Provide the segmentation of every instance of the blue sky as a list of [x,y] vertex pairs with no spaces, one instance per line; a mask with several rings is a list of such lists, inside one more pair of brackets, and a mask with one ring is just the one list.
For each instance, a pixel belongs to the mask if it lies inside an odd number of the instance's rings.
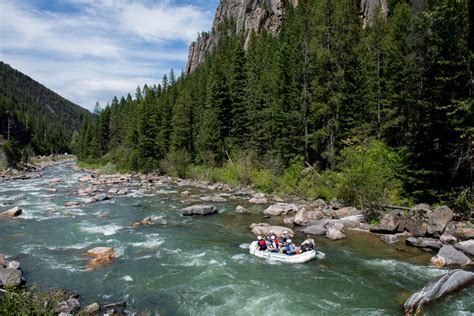
[[164,74],[173,68],[178,75],[186,64],[189,44],[196,38],[198,32],[210,30],[218,0],[33,0],[0,0],[0,59],[75,103],[91,110],[98,100],[103,107],[115,95],[119,97],[135,90],[137,85],[159,83]]

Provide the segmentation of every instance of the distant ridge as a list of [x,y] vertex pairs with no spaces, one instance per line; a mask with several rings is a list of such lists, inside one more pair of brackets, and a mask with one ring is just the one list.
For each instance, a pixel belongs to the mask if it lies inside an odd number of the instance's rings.
[[14,140],[22,147],[27,147],[35,154],[49,154],[71,152],[70,143],[74,131],[79,131],[85,119],[92,116],[89,111],[71,102],[24,74],[0,60],[0,133],[4,139]]

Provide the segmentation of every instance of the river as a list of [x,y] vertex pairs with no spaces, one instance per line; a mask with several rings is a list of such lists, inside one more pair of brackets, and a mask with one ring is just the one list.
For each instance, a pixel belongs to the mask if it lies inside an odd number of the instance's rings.
[[[431,255],[417,249],[400,246],[388,246],[370,234],[352,233],[344,241],[334,242],[319,236],[316,241],[327,258],[298,265],[273,264],[250,255],[247,248],[253,237],[248,227],[250,223],[266,221],[261,214],[262,206],[250,206],[241,197],[215,204],[221,213],[204,217],[184,217],[179,215],[178,209],[191,204],[178,192],[188,190],[195,194],[216,194],[197,188],[164,186],[149,192],[134,182],[128,184],[130,194],[94,204],[70,208],[62,206],[68,201],[83,201],[76,193],[80,184],[78,180],[84,173],[74,168],[71,163],[45,168],[43,178],[0,182],[0,211],[19,205],[25,212],[17,219],[0,219],[0,252],[21,262],[28,284],[36,284],[40,287],[57,287],[67,289],[80,294],[82,303],[127,301],[129,310],[155,312],[161,315],[313,315],[317,314],[376,315],[402,315],[401,305],[410,293],[419,290],[433,277],[444,272],[424,265]],[[467,289],[426,308],[426,315],[464,315],[474,313],[474,293]],[[112,264],[92,271],[86,271],[87,257],[83,253],[96,246],[106,246],[115,248],[119,256]],[[132,228],[131,224],[148,216],[154,219],[154,225]],[[232,212],[240,204],[250,208],[252,215],[237,215]],[[65,183],[51,184],[50,180],[57,177],[63,179]],[[103,213],[108,213],[108,218],[99,217]],[[53,186],[58,192],[48,192]]]

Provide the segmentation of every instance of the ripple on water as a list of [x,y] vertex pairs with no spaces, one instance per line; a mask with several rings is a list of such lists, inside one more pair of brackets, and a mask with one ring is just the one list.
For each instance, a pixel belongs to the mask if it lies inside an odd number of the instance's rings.
[[87,233],[92,234],[103,234],[104,236],[108,236],[116,234],[116,232],[123,228],[124,227],[115,224],[99,225],[95,225],[89,222],[84,222],[80,224],[80,230]]

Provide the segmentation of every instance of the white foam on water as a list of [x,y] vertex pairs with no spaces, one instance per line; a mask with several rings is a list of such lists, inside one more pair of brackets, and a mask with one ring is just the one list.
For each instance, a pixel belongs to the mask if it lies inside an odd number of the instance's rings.
[[124,227],[114,224],[102,225],[95,225],[88,223],[81,223],[80,228],[81,231],[92,234],[103,234],[104,236],[108,236],[113,235],[119,230],[123,228]]
[[220,262],[214,259],[212,259],[209,261],[209,265],[213,265],[221,267],[226,265],[226,262],[224,261],[220,261]]
[[158,234],[148,234],[150,235],[146,235],[146,240],[142,242],[135,242],[130,244],[135,247],[146,248],[150,249],[159,247],[160,246],[164,243],[164,240],[160,238]]
[[203,257],[207,254],[205,252],[201,252],[203,253],[200,253],[190,256],[190,258],[198,258]]
[[244,244],[240,244],[239,247],[239,248],[244,249],[249,249],[250,245],[249,243],[242,243]]
[[388,259],[377,259],[373,260],[369,260],[364,262],[369,265],[383,268],[391,272],[397,273],[412,272],[415,274],[422,274],[433,277],[442,274],[446,271],[437,268],[426,266],[416,265],[396,260]]
[[238,261],[246,260],[249,257],[245,254],[236,254],[238,255],[231,256],[231,259]]
[[127,282],[132,282],[133,280],[133,278],[131,276],[127,275],[121,278],[121,279]]

